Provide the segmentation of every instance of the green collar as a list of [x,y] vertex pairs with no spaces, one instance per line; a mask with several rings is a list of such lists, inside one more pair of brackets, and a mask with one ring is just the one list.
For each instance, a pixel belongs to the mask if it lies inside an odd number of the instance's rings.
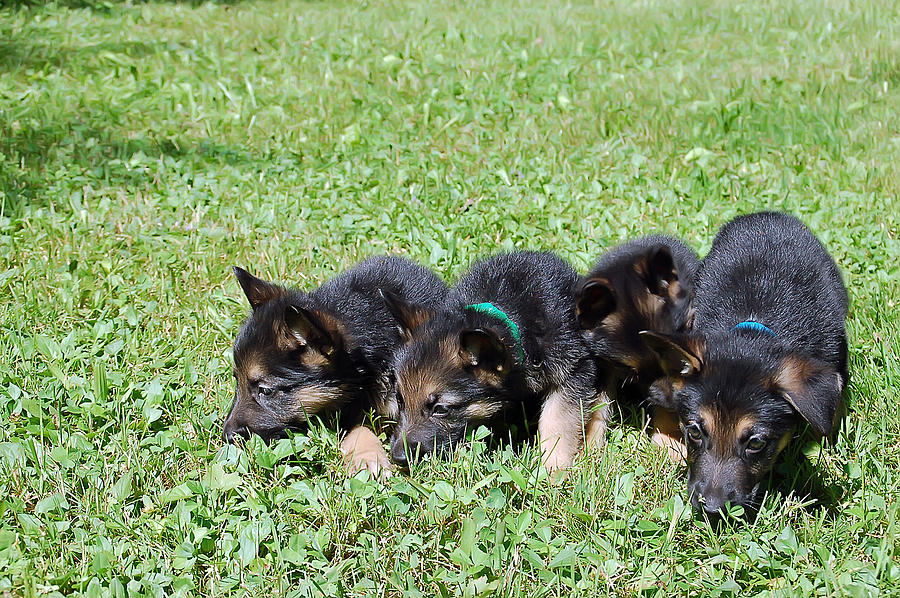
[[464,309],[470,310],[494,317],[505,324],[516,343],[516,347],[520,363],[524,363],[524,352],[519,329],[515,322],[513,322],[507,314],[488,301],[483,303],[464,305]]

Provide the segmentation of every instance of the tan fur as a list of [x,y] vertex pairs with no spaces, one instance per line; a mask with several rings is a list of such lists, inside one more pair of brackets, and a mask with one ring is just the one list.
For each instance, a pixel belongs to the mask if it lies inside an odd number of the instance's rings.
[[[702,426],[711,439],[716,439],[719,437],[718,428],[719,427],[718,414],[708,407],[703,406],[699,410],[699,414],[701,418]],[[718,443],[714,441],[715,445],[718,446]]]
[[719,412],[706,407],[701,407],[700,412],[705,430],[717,452],[724,455],[737,451],[740,441],[748,430],[756,424],[756,420],[748,414],[730,414],[724,419]]
[[303,365],[309,368],[318,369],[323,369],[327,367],[329,363],[329,359],[324,355],[316,350],[309,348],[301,353],[300,361]]
[[333,407],[341,398],[341,394],[339,390],[335,388],[322,385],[307,385],[298,389],[293,396],[293,410],[292,417],[300,421],[307,421],[311,417],[330,407]]
[[498,414],[504,407],[500,404],[481,401],[478,401],[467,406],[463,412],[467,418],[474,420],[486,420],[491,418]]
[[374,432],[363,426],[358,426],[350,431],[340,444],[340,448],[348,475],[352,476],[363,470],[369,471],[373,477],[385,479],[393,474],[393,467],[389,456],[381,442]]
[[750,430],[757,423],[755,419],[749,415],[743,415],[737,420],[733,426],[732,435],[732,440],[739,440],[743,438],[746,432]]
[[398,388],[404,400],[404,410],[413,413],[418,413],[424,406],[430,394],[442,387],[440,372],[430,368],[420,368],[412,371],[407,370],[398,375]]
[[683,345],[662,337],[662,338],[648,332],[646,335],[645,340],[655,351],[659,357],[659,363],[668,374],[670,378],[681,379],[687,376],[695,375],[702,370],[705,351],[705,342],[704,338],[690,337],[683,341]]
[[783,389],[790,393],[802,391],[805,381],[811,374],[809,363],[804,360],[789,356],[782,359],[779,369],[774,379],[774,383],[777,388]]
[[259,364],[251,362],[243,365],[242,370],[238,378],[249,381],[258,381],[265,377],[267,373]]
[[[783,358],[775,375],[768,384],[769,389],[782,395],[786,401],[792,405],[797,412],[803,416],[804,411],[800,408],[795,397],[801,397],[808,392],[806,388],[809,379],[821,373],[820,367],[800,357],[788,356]],[[844,389],[844,380],[840,373],[834,371],[833,376],[834,387],[839,395]],[[831,422],[832,428],[836,427],[842,416],[844,405],[839,402]]]
[[621,355],[618,359],[619,362],[624,365],[629,367],[636,372],[639,371],[643,363],[641,357],[643,356],[637,356],[625,354],[626,355]]
[[661,297],[650,292],[642,292],[633,296],[633,301],[638,312],[648,324],[645,328],[653,329],[658,327],[654,324],[665,305],[665,300]]
[[[457,339],[446,337],[439,341],[439,346],[441,358],[437,361],[418,368],[401,370],[398,374],[398,386],[406,404],[405,409],[412,412],[420,410],[425,404],[429,395],[446,387],[445,379],[449,376],[451,371],[464,368],[470,365],[463,355]],[[501,372],[489,371],[483,368],[474,368],[474,374],[481,384],[498,387],[502,382]],[[478,403],[468,408],[476,410],[475,417],[488,418],[494,414],[487,411],[496,408],[485,403]]]
[[648,274],[646,257],[637,261],[633,263],[633,268],[638,277],[642,279],[646,279]]
[[558,390],[551,393],[543,403],[538,425],[538,431],[542,453],[542,463],[552,475],[571,466],[583,440],[582,433],[582,413],[571,402],[562,391]]
[[611,406],[612,402],[605,391],[598,396],[597,403],[591,412],[587,423],[585,427],[585,450],[594,449],[601,449],[605,446],[608,421],[610,416]]
[[661,407],[655,406],[653,408],[651,425],[653,430],[651,437],[652,442],[665,450],[668,457],[671,461],[681,464],[686,463],[686,450],[678,416],[676,412]]
[[[349,341],[344,327],[339,320],[327,312],[320,310],[311,310],[316,321],[316,325],[325,330],[333,340],[345,343]],[[307,343],[299,335],[285,326],[282,321],[275,324],[277,343],[281,351],[292,351]],[[332,356],[337,347],[330,347],[323,353],[308,345],[301,358],[301,362],[310,367],[324,367]]]
[[413,369],[407,368],[398,372],[398,387],[404,399],[406,410],[416,412],[423,407],[429,395],[444,387],[444,379],[451,368],[460,367],[459,347],[446,338],[439,341],[441,360]]

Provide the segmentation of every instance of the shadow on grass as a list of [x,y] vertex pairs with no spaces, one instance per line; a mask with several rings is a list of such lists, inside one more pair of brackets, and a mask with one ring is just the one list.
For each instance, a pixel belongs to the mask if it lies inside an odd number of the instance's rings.
[[837,507],[843,499],[847,493],[847,488],[827,473],[823,467],[818,467],[816,461],[809,458],[799,450],[805,443],[801,439],[798,443],[798,450],[782,457],[780,463],[776,466],[771,478],[770,489],[779,492],[784,496],[792,492],[800,497],[807,497],[815,500],[804,508],[807,512],[814,513],[824,511],[831,516],[837,516],[840,511]]
[[[24,205],[45,202],[43,191],[47,188],[55,174],[55,167],[78,167],[91,179],[102,181],[112,186],[133,187],[151,185],[156,175],[151,169],[145,167],[147,158],[153,159],[170,158],[187,161],[193,164],[214,163],[234,165],[258,163],[258,159],[249,153],[209,140],[188,144],[176,139],[155,139],[145,136],[132,136],[126,131],[118,131],[104,124],[89,123],[67,115],[46,115],[43,123],[27,117],[14,121],[0,121],[0,194],[6,197],[3,208],[5,215],[17,215]],[[136,156],[143,156],[139,164],[131,163]]]
[[154,53],[167,45],[161,42],[151,43],[130,41],[122,42],[109,42],[75,47],[17,39],[0,41],[0,71],[11,71],[19,69],[39,69],[46,66],[59,67],[71,66],[83,59],[102,53],[120,54],[132,58],[140,58]]

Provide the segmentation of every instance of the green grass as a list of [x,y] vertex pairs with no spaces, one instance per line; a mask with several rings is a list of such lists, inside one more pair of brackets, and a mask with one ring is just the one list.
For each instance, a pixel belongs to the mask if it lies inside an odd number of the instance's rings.
[[[776,1],[432,2],[63,3],[59,5],[0,6],[0,428],[0,596],[249,595],[442,596],[900,595],[900,414],[900,317],[900,170],[900,7],[894,2]],[[803,218],[832,251],[846,276],[852,300],[850,412],[834,446],[794,444],[776,470],[785,481],[756,520],[715,531],[685,509],[684,471],[668,463],[639,429],[641,414],[616,419],[605,455],[588,457],[557,487],[540,475],[536,451],[491,451],[479,440],[446,463],[431,463],[385,484],[342,475],[335,434],[319,428],[272,446],[222,447],[218,435],[232,395],[230,343],[248,309],[229,271],[232,263],[308,290],[370,253],[403,252],[451,280],[474,258],[513,247],[555,250],[583,271],[603,249],[635,235],[661,231],[679,235],[704,254],[719,226],[735,215],[764,208],[788,210]]]

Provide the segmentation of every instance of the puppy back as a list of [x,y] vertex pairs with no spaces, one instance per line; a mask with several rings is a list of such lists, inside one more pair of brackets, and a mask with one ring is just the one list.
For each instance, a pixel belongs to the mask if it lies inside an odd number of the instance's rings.
[[735,325],[744,321],[754,321],[766,325],[789,350],[800,351],[838,366],[842,360],[841,351],[846,342],[845,324],[848,302],[847,292],[836,264],[822,244],[801,221],[790,215],[773,212],[762,212],[737,218],[724,226],[718,234],[709,253],[703,261],[698,275],[697,284],[695,329],[706,334],[730,332]]

